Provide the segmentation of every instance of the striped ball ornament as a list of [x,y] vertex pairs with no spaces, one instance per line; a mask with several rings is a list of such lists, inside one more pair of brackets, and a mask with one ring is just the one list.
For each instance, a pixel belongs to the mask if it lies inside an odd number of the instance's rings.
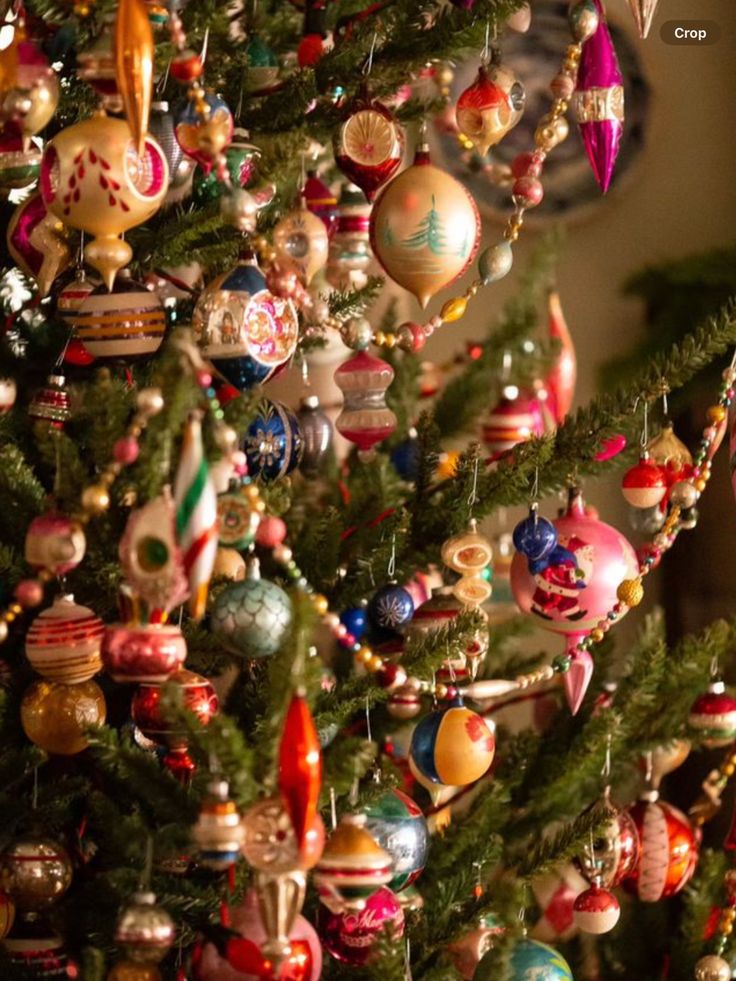
[[35,671],[47,680],[68,684],[77,684],[91,679],[101,668],[101,647],[105,624],[89,608],[75,603],[71,594],[57,598],[52,606],[40,614],[32,623],[27,634],[25,648],[28,659]]
[[320,859],[315,867],[314,878],[321,900],[334,912],[364,909],[367,902],[379,888],[391,881],[393,874],[393,859],[366,828],[366,815],[345,815],[329,838]]
[[130,361],[149,357],[157,351],[163,340],[166,327],[166,318],[163,305],[158,295],[138,283],[120,276],[116,279],[112,292],[102,285],[94,289],[68,319],[74,328],[76,338],[81,341],[92,356],[99,359]]
[[419,722],[413,733],[409,758],[411,773],[432,794],[441,786],[464,786],[474,782],[484,775],[492,763],[495,752],[495,739],[491,730],[481,716],[466,707],[461,698],[457,697],[431,713]]
[[636,868],[623,885],[643,902],[655,902],[679,893],[689,881],[694,873],[698,858],[698,845],[693,828],[687,816],[673,806],[659,799],[655,791],[649,791],[632,806],[629,811],[637,827],[641,844],[640,859]]

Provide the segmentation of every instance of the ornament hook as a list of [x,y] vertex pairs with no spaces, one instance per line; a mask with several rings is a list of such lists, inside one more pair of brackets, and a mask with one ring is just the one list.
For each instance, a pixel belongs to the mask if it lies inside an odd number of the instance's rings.
[[[486,23],[484,48],[483,48],[480,55],[481,65],[486,68],[491,62],[491,22],[489,17]],[[494,27],[494,41],[495,39],[495,25]]]
[[337,820],[336,797],[335,789],[332,785],[329,790],[330,804],[330,812],[331,828],[333,832],[337,826]]
[[476,455],[474,460],[473,477],[473,481],[470,494],[468,498],[468,506],[471,517],[472,515],[472,510],[478,499],[477,487],[478,483],[479,467],[480,459],[478,455]]
[[374,31],[369,52],[364,66],[362,70],[363,77],[368,77],[372,70],[375,50],[378,36],[378,32]]
[[391,553],[388,565],[387,572],[389,580],[393,580],[396,572],[396,536],[394,532],[392,535],[392,542]]

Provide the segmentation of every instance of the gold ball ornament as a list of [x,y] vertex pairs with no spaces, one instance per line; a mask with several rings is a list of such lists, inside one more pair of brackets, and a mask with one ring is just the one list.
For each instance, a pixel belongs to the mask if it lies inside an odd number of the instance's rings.
[[92,117],[62,130],[46,145],[41,166],[41,193],[47,209],[68,225],[86,232],[94,237],[85,247],[85,258],[101,275],[110,290],[116,274],[132,257],[131,247],[118,236],[147,220],[158,208],[164,199],[169,183],[168,164],[160,145],[150,135],[145,138],[142,153],[138,154],[127,120],[110,118],[102,111]]
[[29,740],[50,754],[63,755],[75,755],[88,747],[86,732],[87,727],[103,725],[106,717],[106,706],[102,691],[94,681],[89,680],[75,685],[67,685],[55,682],[39,681],[30,686],[24,695],[21,705],[21,722],[25,733]]
[[21,18],[17,23],[10,44],[0,52],[0,121],[5,131],[19,133],[26,147],[31,136],[41,131],[54,115],[59,99],[59,83],[56,74],[39,48],[27,38],[24,24]]
[[449,174],[431,164],[428,149],[425,144],[417,150],[413,164],[397,176],[387,185],[374,206],[370,221],[371,247],[384,269],[393,280],[413,294],[424,309],[438,291],[448,286],[467,270],[477,251],[480,233],[480,217],[473,198],[463,185]]
[[707,955],[699,960],[695,966],[694,974],[696,981],[730,981],[731,975],[731,969],[729,964],[721,957],[714,955]]
[[326,227],[321,219],[308,210],[302,196],[298,206],[284,216],[274,228],[273,241],[277,259],[285,265],[296,270],[305,285],[309,285],[315,274],[326,265],[329,251],[329,240]]
[[0,856],[0,886],[21,911],[35,911],[52,905],[66,892],[72,882],[72,864],[66,849],[58,842],[46,837],[29,834],[16,839],[9,844]]
[[213,578],[220,577],[233,581],[241,581],[245,579],[246,569],[245,561],[242,556],[236,549],[219,547],[216,553],[212,572]]
[[617,588],[617,597],[620,602],[630,607],[637,607],[641,602],[645,592],[640,578],[623,580]]

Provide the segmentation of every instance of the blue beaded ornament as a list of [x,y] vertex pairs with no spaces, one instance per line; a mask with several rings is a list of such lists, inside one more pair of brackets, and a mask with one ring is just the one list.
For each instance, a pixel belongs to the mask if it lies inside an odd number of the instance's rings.
[[549,554],[557,544],[558,538],[555,526],[547,519],[538,515],[536,503],[530,509],[529,516],[518,523],[513,532],[513,541],[515,548],[531,562],[539,561]]
[[260,406],[259,412],[248,428],[243,447],[247,460],[248,472],[251,477],[259,477],[265,481],[274,481],[287,475],[297,467],[302,456],[303,442],[299,426],[295,415],[280,403],[264,400]]
[[367,611],[371,624],[378,630],[399,631],[411,621],[414,611],[414,602],[409,592],[404,588],[396,583],[392,582],[380,588],[369,601]]

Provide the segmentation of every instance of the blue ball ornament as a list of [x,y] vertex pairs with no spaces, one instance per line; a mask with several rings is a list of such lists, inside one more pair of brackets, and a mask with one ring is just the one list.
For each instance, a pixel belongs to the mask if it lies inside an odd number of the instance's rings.
[[341,623],[356,640],[360,640],[364,636],[367,626],[367,614],[365,608],[361,607],[353,607],[342,611],[339,618]]
[[558,540],[557,531],[551,521],[538,515],[534,507],[530,512],[529,516],[517,524],[513,532],[513,541],[515,548],[531,562],[538,561],[548,555],[556,545]]
[[390,583],[378,589],[369,602],[367,610],[369,619],[373,627],[380,631],[399,631],[411,621],[414,611],[414,602],[409,592],[403,587],[395,583]]
[[302,452],[302,438],[296,416],[281,403],[265,400],[260,405],[258,414],[248,427],[243,446],[247,461],[249,475],[267,481],[274,481],[287,475],[297,467],[300,461]]
[[[553,948],[541,942],[524,937],[516,943],[510,958],[510,977],[515,981],[574,981],[571,969],[565,959]],[[492,952],[488,952],[480,961],[474,975],[474,981],[495,981],[495,959]]]
[[399,892],[415,881],[425,866],[429,844],[429,834],[426,820],[421,809],[414,801],[400,790],[392,789],[366,810],[366,828],[376,840],[392,857],[394,877],[387,885],[393,892]]
[[391,462],[399,475],[405,480],[414,480],[417,476],[419,460],[419,442],[416,436],[410,436],[401,442],[391,451],[390,456]]

